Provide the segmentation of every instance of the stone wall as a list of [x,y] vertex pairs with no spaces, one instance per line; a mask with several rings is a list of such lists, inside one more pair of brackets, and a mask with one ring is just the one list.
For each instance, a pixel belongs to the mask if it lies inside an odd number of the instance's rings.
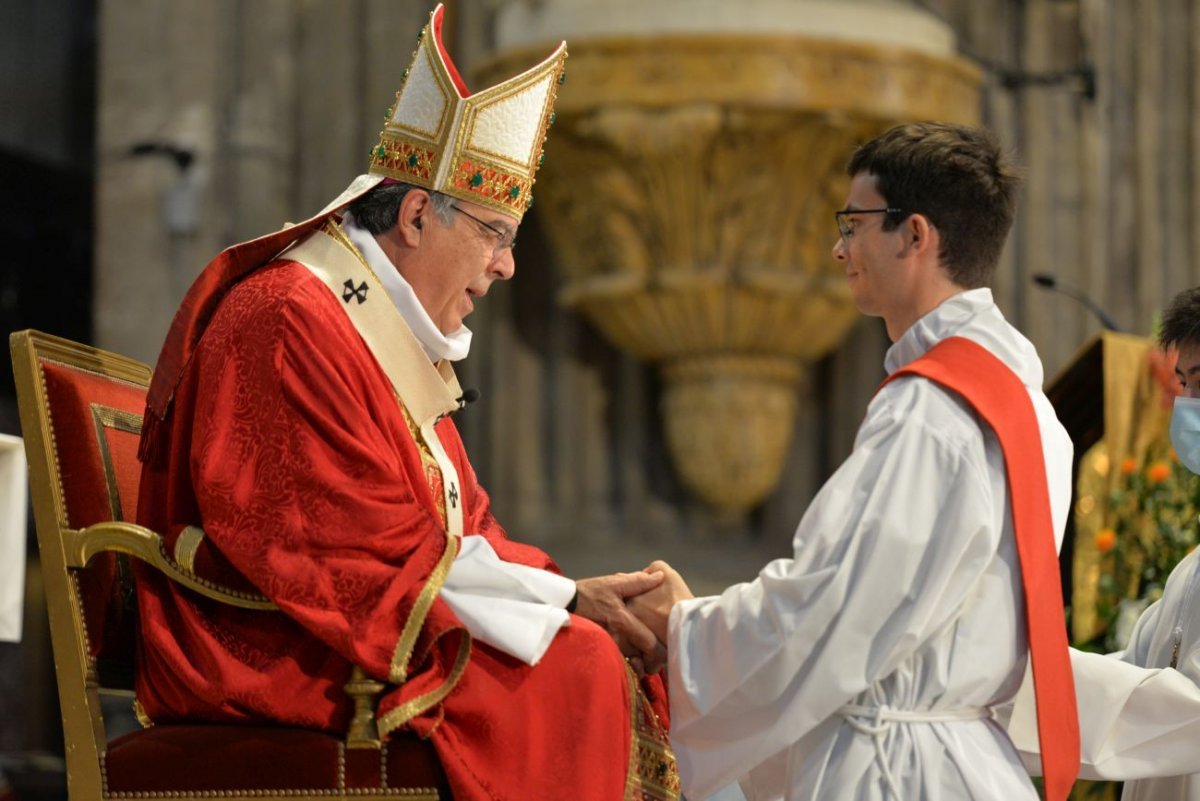
[[[376,0],[223,0],[164,3],[131,0],[101,8],[95,321],[97,344],[152,362],[178,297],[202,265],[222,247],[318,210],[362,169],[427,9],[423,3]],[[1002,309],[1038,345],[1051,378],[1099,327],[1080,305],[1032,286],[1031,275],[1047,271],[1093,295],[1127,331],[1149,332],[1156,312],[1172,294],[1200,280],[1199,122],[1193,112],[1200,89],[1200,20],[1189,4],[1168,1],[940,0],[920,4],[947,21],[959,37],[960,52],[984,67],[982,118],[1018,155],[1029,169],[1017,223],[994,288]],[[652,555],[664,555],[691,570],[703,590],[752,574],[768,557],[787,554],[793,528],[816,489],[847,453],[865,404],[879,379],[887,341],[878,320],[861,320],[837,352],[815,366],[801,402],[784,481],[768,501],[744,519],[719,519],[684,493],[665,456],[658,406],[662,390],[655,370],[613,349],[591,326],[555,301],[561,283],[534,208],[522,229],[516,281],[496,289],[468,322],[477,334],[472,354],[460,371],[464,385],[480,388],[483,399],[460,414],[459,424],[499,517],[516,536],[545,545],[573,573],[637,567]],[[497,1],[458,0],[449,7],[450,48],[467,76],[490,49]],[[162,144],[194,154],[186,169],[165,155],[130,156],[137,144]],[[1070,73],[1083,63],[1095,69],[1095,97]],[[1006,83],[1009,72],[1036,77]]]

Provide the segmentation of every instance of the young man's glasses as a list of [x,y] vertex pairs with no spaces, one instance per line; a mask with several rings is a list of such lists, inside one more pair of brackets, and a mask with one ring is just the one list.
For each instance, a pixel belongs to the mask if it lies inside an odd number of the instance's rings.
[[840,234],[844,242],[848,243],[854,234],[854,228],[853,221],[847,218],[857,215],[881,213],[891,215],[899,215],[901,219],[910,213],[897,208],[888,207],[886,208],[864,209],[846,209],[835,212],[835,220]]
[[500,252],[506,249],[510,249],[514,247],[516,238],[516,229],[503,230],[477,217],[452,203],[448,207],[472,220],[497,236],[497,241],[494,247],[494,255],[499,255]]

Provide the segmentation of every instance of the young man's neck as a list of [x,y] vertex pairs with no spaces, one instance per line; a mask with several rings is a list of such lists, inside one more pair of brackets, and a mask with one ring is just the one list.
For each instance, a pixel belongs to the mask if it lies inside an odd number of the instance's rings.
[[884,317],[889,339],[893,342],[898,341],[911,326],[946,300],[966,290],[967,289],[947,279],[930,285],[923,291],[904,309]]

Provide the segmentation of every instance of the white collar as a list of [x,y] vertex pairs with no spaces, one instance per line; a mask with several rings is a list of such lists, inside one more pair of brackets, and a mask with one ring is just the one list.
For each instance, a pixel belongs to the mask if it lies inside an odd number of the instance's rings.
[[443,334],[435,324],[409,284],[391,262],[371,233],[357,225],[349,211],[344,214],[342,225],[346,235],[359,251],[371,269],[379,279],[388,295],[432,361],[437,362],[443,359],[450,361],[459,361],[468,355],[473,333],[464,325],[449,335]]
[[955,334],[969,321],[981,312],[995,307],[991,290],[985,287],[960,292],[948,298],[916,321],[888,350],[885,359],[885,369],[889,375],[923,355],[937,343]]

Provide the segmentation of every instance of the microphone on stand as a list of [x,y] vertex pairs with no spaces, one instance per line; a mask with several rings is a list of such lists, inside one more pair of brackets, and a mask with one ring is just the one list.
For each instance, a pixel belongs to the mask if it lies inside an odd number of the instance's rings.
[[1118,332],[1122,330],[1102,308],[1081,290],[1060,281],[1052,274],[1044,273],[1037,273],[1032,276],[1034,283],[1043,288],[1063,294],[1076,300],[1082,304],[1097,317],[1105,329]]

